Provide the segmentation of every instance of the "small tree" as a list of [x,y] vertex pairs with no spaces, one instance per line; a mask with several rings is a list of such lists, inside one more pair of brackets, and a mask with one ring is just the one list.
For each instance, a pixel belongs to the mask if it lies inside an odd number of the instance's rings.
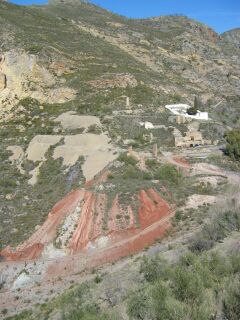
[[195,116],[196,113],[197,115],[198,107],[198,101],[196,96],[194,99],[194,103],[192,108],[191,106],[187,111],[187,113],[191,115],[191,116]]
[[226,140],[227,144],[226,145],[226,154],[230,156],[233,159],[240,161],[240,130],[234,129],[236,130],[233,130],[226,132],[224,136]]
[[194,101],[194,105],[187,110],[187,113],[190,115],[196,115],[198,110],[198,103],[199,105],[197,97],[195,95]]

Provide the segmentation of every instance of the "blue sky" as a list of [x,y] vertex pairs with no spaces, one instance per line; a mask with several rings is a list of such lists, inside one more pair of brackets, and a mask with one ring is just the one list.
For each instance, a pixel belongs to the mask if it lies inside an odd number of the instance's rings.
[[[182,14],[202,22],[208,25],[220,33],[230,29],[240,27],[240,0],[167,0],[92,0],[92,2],[113,12],[126,16],[134,18],[139,18],[171,14]],[[43,4],[47,2],[46,0],[12,0],[12,2],[19,4]]]

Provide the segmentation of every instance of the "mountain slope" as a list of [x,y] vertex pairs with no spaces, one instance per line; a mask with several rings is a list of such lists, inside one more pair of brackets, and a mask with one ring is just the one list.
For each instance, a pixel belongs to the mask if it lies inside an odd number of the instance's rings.
[[[238,196],[239,175],[231,170],[239,170],[239,166],[222,154],[225,130],[240,127],[240,55],[238,45],[239,29],[219,35],[207,26],[183,16],[166,16],[147,19],[126,19],[85,1],[52,0],[48,5],[22,7],[0,0],[0,188],[0,307],[4,316],[13,314],[54,297],[75,282],[80,283],[90,278],[91,295],[98,289],[95,303],[86,304],[81,317],[77,306],[71,314],[71,297],[59,307],[65,296],[37,309],[39,318],[69,319],[69,315],[84,318],[85,314],[94,320],[99,310],[115,309],[120,319],[128,319],[125,301],[131,282],[140,283],[142,293],[142,276],[138,260],[130,258],[102,268],[111,274],[105,278],[107,283],[113,278],[123,285],[120,291],[115,283],[111,288],[98,285],[103,277],[94,275],[94,268],[141,251],[157,240],[165,242],[149,249],[148,255],[163,251],[171,264],[176,262],[188,249],[193,238],[196,250],[211,249],[217,239],[222,240],[238,229],[237,214],[232,215],[224,208],[238,210]],[[166,104],[185,103],[192,105],[194,100],[200,110],[209,113],[209,120],[192,120],[181,116],[177,117],[165,108]],[[210,294],[213,308],[205,308],[206,299],[200,307],[213,315],[223,300],[213,300],[214,287],[203,289]],[[219,213],[221,223],[208,227],[209,220],[215,212]],[[197,147],[179,148],[174,144],[179,139]],[[204,240],[191,237],[203,226]],[[81,287],[71,292],[78,301],[81,297]],[[35,314],[27,311],[25,319],[32,319]],[[188,302],[183,309],[191,313]],[[178,307],[184,304],[174,300]],[[140,312],[149,307],[146,303]],[[89,309],[94,305],[93,314]]]

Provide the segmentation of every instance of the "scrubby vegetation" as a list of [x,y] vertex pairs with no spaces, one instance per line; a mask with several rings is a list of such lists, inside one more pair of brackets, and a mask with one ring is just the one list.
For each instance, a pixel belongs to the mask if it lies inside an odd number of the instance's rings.
[[[101,291],[106,290],[106,283],[96,295],[97,287],[101,285],[101,281],[92,280],[75,286],[64,294],[46,303],[35,307],[33,311],[25,312],[15,317],[7,318],[13,320],[32,320],[36,318],[41,319],[50,319],[58,313],[59,319],[93,320],[97,319],[108,320],[122,319],[117,312],[118,308],[126,310],[129,319],[140,320],[206,320],[219,319],[238,320],[240,313],[239,295],[240,273],[240,252],[236,250],[228,254],[215,250],[211,250],[200,254],[189,252],[182,254],[179,259],[170,262],[159,253],[152,256],[145,256],[135,263],[139,266],[138,271],[135,275],[137,282],[134,289],[129,287],[127,292],[119,298],[118,294],[120,289],[113,293],[118,297],[114,300],[111,291]],[[110,296],[110,301],[119,301],[113,304],[117,309],[101,303],[101,296]]]
[[238,319],[240,314],[239,303],[239,288],[240,264],[240,256],[237,252],[229,256],[223,256],[215,252],[210,252],[199,256],[193,253],[189,253],[183,256],[178,263],[171,265],[157,256],[157,257],[150,259],[145,258],[142,262],[141,267],[141,273],[143,274],[145,281],[138,289],[129,295],[128,304],[128,314],[131,319],[138,319],[181,320],[185,319],[198,320],[205,320],[214,319],[218,316],[226,317],[226,319],[233,320]]
[[84,283],[84,284],[77,286],[66,293],[55,299],[51,302],[41,305],[39,309],[35,308],[37,313],[30,311],[24,312],[19,315],[13,317],[9,317],[8,320],[32,320],[37,318],[40,319],[48,319],[57,310],[59,316],[61,320],[117,320],[117,317],[111,312],[102,312],[98,304],[94,303],[92,295],[90,288],[91,283]]
[[194,252],[202,252],[211,249],[217,242],[221,241],[227,237],[231,232],[236,231],[240,231],[240,210],[238,202],[237,197],[232,197],[232,199],[225,204],[220,208],[218,208],[216,213],[210,218],[210,221],[206,221],[201,230],[194,237],[190,245],[190,250]]

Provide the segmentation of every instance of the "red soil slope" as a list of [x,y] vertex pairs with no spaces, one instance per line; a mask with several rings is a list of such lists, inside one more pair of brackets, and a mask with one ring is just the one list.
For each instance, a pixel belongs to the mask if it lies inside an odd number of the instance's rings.
[[157,193],[152,189],[150,189],[145,192],[144,190],[140,190],[139,198],[141,205],[139,211],[139,219],[141,228],[143,229],[147,227],[167,215],[170,210],[170,208],[167,202],[160,197],[158,193]]
[[[68,244],[68,250],[69,254],[73,255],[80,252],[86,254],[92,262],[113,261],[119,258],[136,252],[153,243],[158,238],[162,236],[167,228],[170,226],[169,221],[172,211],[168,203],[153,189],[141,190],[138,195],[139,210],[135,214],[131,204],[123,208],[119,203],[119,198],[117,194],[109,209],[107,209],[108,198],[104,193],[96,193],[82,189],[72,192],[54,206],[44,224],[25,242],[14,251],[8,247],[0,253],[5,260],[27,260],[36,259],[40,257],[45,245],[53,242],[57,234],[58,229],[66,217],[75,211],[78,206],[81,206],[81,210],[76,228]],[[99,239],[103,235],[108,242],[102,247],[98,248],[95,244],[95,240]],[[94,252],[94,257],[91,257],[91,253],[88,249],[90,243],[93,244]],[[136,217],[138,217],[138,225],[136,222]]]
[[76,207],[83,194],[83,190],[75,190],[70,193],[63,199],[56,204],[50,212],[46,220],[42,226],[26,241],[22,244],[17,247],[15,251],[8,247],[0,252],[0,256],[1,256],[6,260],[29,260],[38,258],[40,256],[45,245],[53,241],[56,235],[57,229],[67,215],[69,215]]
[[[134,214],[130,204],[125,210],[119,205],[118,194],[115,198],[109,211],[108,220],[108,230],[104,232],[102,227],[103,225],[104,214],[106,206],[106,196],[102,194],[98,194],[97,196],[90,192],[85,192],[85,200],[80,217],[78,225],[74,233],[69,246],[71,254],[75,254],[85,249],[90,242],[92,242],[101,235],[108,235],[110,242],[107,246],[110,246],[132,236],[135,236],[143,230],[165,217],[168,217],[171,211],[169,204],[159,196],[159,194],[152,189],[146,190],[148,191],[141,190],[138,197],[140,205],[138,214],[140,226],[140,228],[136,227]],[[124,220],[124,214],[128,213],[128,220]],[[140,247],[142,248],[147,244],[141,243]],[[154,236],[153,241],[159,236]],[[137,242],[134,247],[138,247]]]
[[89,241],[92,229],[92,225],[94,220],[94,213],[95,209],[96,197],[93,193],[89,192],[85,193],[84,201],[84,205],[83,205],[78,225],[73,235],[69,245],[70,251],[72,254],[84,248],[85,248]]
[[40,255],[44,247],[44,245],[40,243],[35,244],[31,245],[25,249],[22,250],[20,249],[16,251],[13,251],[10,246],[7,247],[1,251],[0,255],[6,259],[4,260],[11,261],[30,260],[34,260],[38,258]]

